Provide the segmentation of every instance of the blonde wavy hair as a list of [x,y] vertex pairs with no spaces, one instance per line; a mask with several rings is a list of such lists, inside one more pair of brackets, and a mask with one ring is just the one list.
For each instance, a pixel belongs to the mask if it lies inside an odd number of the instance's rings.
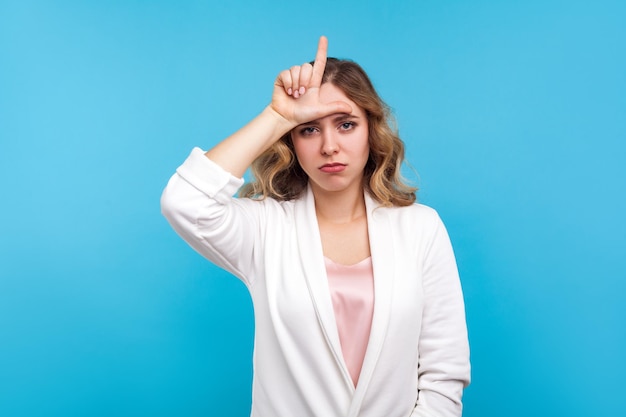
[[[364,170],[363,185],[366,191],[382,206],[407,206],[415,203],[417,188],[407,185],[401,175],[401,166],[404,160],[404,144],[398,135],[390,109],[378,95],[365,71],[356,62],[328,57],[322,83],[331,83],[344,92],[348,98],[363,109],[368,119],[370,154]],[[307,187],[308,177],[298,163],[291,138],[291,131],[280,139],[253,162],[251,166],[253,180],[241,189],[239,196],[258,199],[269,197],[282,201],[298,198]]]

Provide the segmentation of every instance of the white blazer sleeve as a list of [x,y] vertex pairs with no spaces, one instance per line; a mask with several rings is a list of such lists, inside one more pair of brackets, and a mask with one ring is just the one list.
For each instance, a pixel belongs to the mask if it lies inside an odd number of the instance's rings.
[[259,242],[258,211],[261,205],[246,199],[237,199],[232,197],[243,183],[242,179],[235,177],[207,158],[201,149],[195,148],[171,178],[161,197],[161,208],[163,214],[178,234],[199,253],[217,265],[234,274],[248,285],[252,284],[251,272],[258,254],[255,253],[255,242]]
[[441,221],[437,215],[437,223],[431,244],[425,256],[423,270],[424,307],[421,336],[419,341],[418,390],[418,401],[411,417],[460,417],[462,413],[462,399],[463,389],[470,383],[469,347],[462,291],[454,254],[447,232]]

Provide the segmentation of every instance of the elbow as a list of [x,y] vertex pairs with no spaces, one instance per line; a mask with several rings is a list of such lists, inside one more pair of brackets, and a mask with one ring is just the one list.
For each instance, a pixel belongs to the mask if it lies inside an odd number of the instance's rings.
[[175,191],[171,185],[172,181],[170,181],[164,190],[161,195],[160,202],[160,206],[162,215],[167,219],[169,223],[173,225],[177,223],[177,219],[180,219],[184,211],[184,199],[179,196]]
[[167,188],[166,188],[161,195],[160,202],[161,213],[165,218],[169,219],[174,212],[176,212],[176,208],[175,199],[172,198]]

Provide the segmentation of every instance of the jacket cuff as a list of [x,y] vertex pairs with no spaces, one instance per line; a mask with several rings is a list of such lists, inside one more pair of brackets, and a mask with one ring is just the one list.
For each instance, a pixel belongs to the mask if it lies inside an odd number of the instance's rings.
[[205,156],[205,152],[196,146],[181,166],[177,168],[176,172],[184,179],[193,186],[211,198],[223,203],[227,203],[230,199],[244,183],[244,179],[235,177],[231,174]]

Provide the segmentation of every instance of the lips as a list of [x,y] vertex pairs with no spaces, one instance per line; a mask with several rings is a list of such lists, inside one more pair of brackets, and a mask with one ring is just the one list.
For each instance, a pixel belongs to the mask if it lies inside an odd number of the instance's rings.
[[319,168],[322,172],[329,173],[336,173],[341,172],[346,169],[346,165],[341,163],[329,163],[323,165]]

